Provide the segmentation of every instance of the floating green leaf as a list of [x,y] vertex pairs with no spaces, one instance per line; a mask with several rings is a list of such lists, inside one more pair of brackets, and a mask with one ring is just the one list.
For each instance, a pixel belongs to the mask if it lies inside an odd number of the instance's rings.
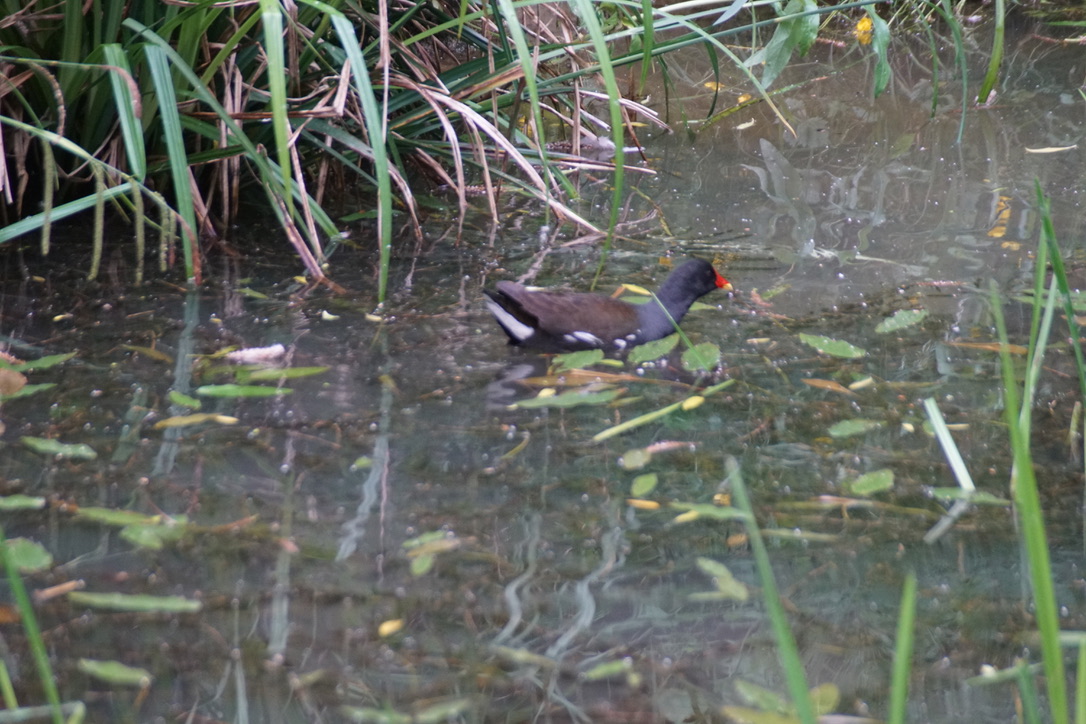
[[892,489],[894,481],[894,474],[892,470],[888,469],[881,469],[861,475],[849,484],[849,488],[854,495],[865,496]]
[[41,509],[45,507],[46,502],[46,498],[28,496],[21,494],[16,494],[0,497],[0,511],[26,510],[33,509]]
[[643,497],[655,489],[658,482],[658,477],[656,473],[648,473],[635,477],[631,486],[631,495],[635,497]]
[[642,363],[659,359],[668,355],[675,347],[679,340],[679,334],[674,334],[634,347],[630,352],[627,359],[633,365],[638,365]]
[[251,385],[229,384],[222,384],[218,385],[204,385],[195,390],[196,394],[211,397],[232,398],[255,397],[266,397],[289,394],[294,391],[289,388],[283,388]]
[[89,446],[83,443],[75,444],[65,444],[53,439],[30,437],[25,436],[20,439],[25,445],[34,451],[42,454],[55,456],[61,458],[92,460],[97,457],[97,453]]
[[804,334],[800,333],[799,337],[801,341],[821,353],[840,358],[854,359],[866,356],[866,350],[855,346],[848,342],[817,335]]
[[442,701],[432,704],[415,712],[411,719],[412,724],[444,724],[449,721],[462,720],[475,704],[469,697]]
[[239,378],[249,381],[266,381],[282,379],[291,379],[302,378],[321,374],[330,369],[326,366],[309,366],[307,367],[279,368],[263,368],[251,371],[245,374],[239,373]]
[[833,425],[828,431],[829,435],[834,438],[843,438],[863,434],[884,426],[884,422],[875,420],[856,418],[858,419],[843,420]]
[[209,422],[225,425],[232,425],[236,424],[240,421],[235,417],[213,413],[196,413],[191,415],[175,416],[166,418],[155,423],[154,429],[160,429],[191,426]]
[[50,389],[56,386],[56,383],[40,383],[36,384],[26,384],[16,391],[6,394],[0,395],[0,402],[22,398],[35,394],[44,390]]
[[445,539],[448,535],[443,531],[430,531],[410,539],[404,541],[401,545],[405,549],[410,550],[422,548],[433,545]]
[[560,373],[568,370],[585,368],[601,362],[604,358],[604,352],[600,349],[592,349],[556,355],[554,358],[553,363],[556,372]]
[[198,613],[202,607],[201,602],[178,596],[129,595],[118,593],[98,593],[77,591],[68,594],[69,601],[74,605],[121,611],[151,613]]
[[565,392],[561,394],[549,397],[541,396],[518,402],[513,405],[513,409],[531,409],[548,407],[567,408],[582,405],[603,405],[609,403],[617,397],[621,391],[616,389],[606,389],[599,391],[589,392],[578,389]]
[[722,598],[739,601],[746,601],[749,597],[750,592],[746,585],[736,579],[729,569],[723,564],[715,560],[699,556],[696,563],[701,571],[711,577],[717,590],[709,595],[714,598]]
[[76,356],[75,352],[45,356],[39,359],[16,364],[6,365],[18,371],[24,371],[47,369],[60,364]]
[[251,299],[264,300],[269,299],[268,295],[248,287],[242,287],[236,290],[244,296]]
[[736,679],[733,684],[734,689],[742,701],[764,711],[788,711],[792,708],[787,698],[767,688],[752,683],[742,679]]
[[119,532],[122,538],[136,547],[154,550],[161,550],[166,543],[178,541],[184,534],[187,527],[172,521],[171,524],[131,525],[125,527]]
[[113,685],[149,687],[153,678],[149,672],[140,668],[130,667],[116,661],[106,661],[86,659],[80,659],[77,666],[81,672],[99,680]]
[[890,317],[885,319],[876,326],[875,331],[881,334],[895,332],[900,330],[917,324],[929,316],[929,311],[925,309],[917,310],[898,310]]
[[710,504],[698,503],[688,503],[674,502],[670,504],[672,508],[692,513],[696,513],[700,518],[706,518],[718,520],[744,520],[746,516],[744,512],[736,508],[728,506],[719,506]]
[[960,499],[967,500],[971,503],[979,505],[985,505],[1006,506],[1012,503],[1008,500],[984,491],[971,491],[965,490],[959,487],[949,488],[940,487],[938,488],[930,488],[930,492],[933,498],[941,500],[956,500]]
[[681,358],[683,366],[687,371],[710,371],[717,366],[721,358],[721,350],[717,344],[710,342],[706,342],[694,346],[684,351]]
[[79,518],[110,525],[118,526],[158,524],[163,519],[163,515],[149,515],[133,511],[113,509],[98,507],[84,507],[78,509],[77,514]]
[[581,674],[579,678],[590,681],[597,681],[619,676],[624,676],[628,675],[632,667],[632,663],[630,659],[623,658],[615,660],[603,662],[594,666]]
[[53,556],[39,543],[21,537],[9,539],[5,542],[10,558],[22,572],[33,572],[40,571],[50,568],[53,563]]
[[168,394],[168,399],[174,404],[192,409],[199,409],[201,406],[201,402],[195,398],[179,392],[175,390],[170,390]]
[[371,458],[365,455],[358,457],[351,465],[349,470],[353,471],[363,470],[371,468],[373,463]]
[[634,470],[641,469],[651,461],[652,457],[652,453],[647,449],[643,448],[627,450],[620,458],[618,463],[626,470]]
[[435,556],[428,554],[422,554],[412,558],[410,562],[410,571],[413,576],[420,577],[429,572],[432,568],[435,560]]

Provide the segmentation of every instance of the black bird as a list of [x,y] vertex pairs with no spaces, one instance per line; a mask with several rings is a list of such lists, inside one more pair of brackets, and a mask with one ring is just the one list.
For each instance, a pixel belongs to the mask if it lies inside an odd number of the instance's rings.
[[621,350],[661,338],[671,333],[697,299],[718,288],[730,291],[733,287],[707,261],[691,259],[675,269],[661,285],[654,299],[644,304],[634,304],[598,294],[557,291],[533,290],[515,282],[499,281],[496,290],[484,290],[489,310],[509,337],[510,344],[560,351],[600,348],[607,350]]

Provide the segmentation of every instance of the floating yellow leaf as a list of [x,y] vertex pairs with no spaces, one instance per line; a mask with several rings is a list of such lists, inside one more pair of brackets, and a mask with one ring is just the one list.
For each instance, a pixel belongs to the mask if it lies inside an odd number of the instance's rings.
[[853,392],[836,381],[821,379],[803,379],[802,382],[812,387],[825,390],[855,396]]
[[173,363],[173,357],[159,350],[150,347],[125,344],[120,348],[140,354],[150,359],[166,363]]
[[387,620],[381,623],[378,628],[378,635],[383,638],[397,633],[403,629],[404,625],[403,619],[396,619],[392,620]]
[[1077,149],[1077,144],[1068,146],[1058,147],[1024,148],[1027,153],[1044,154],[1062,152]]
[[681,405],[681,409],[685,411],[693,410],[701,406],[705,401],[705,397],[698,395],[694,395],[684,400]]
[[105,661],[86,659],[80,659],[78,663],[79,670],[89,676],[113,685],[134,686],[145,688],[149,687],[153,679],[152,675],[145,669],[128,666],[116,661]]
[[198,413],[196,414],[170,417],[155,423],[154,428],[159,429],[190,426],[207,422],[212,422],[225,425],[233,425],[239,422],[238,418],[214,413]]
[[660,508],[660,504],[656,501],[647,500],[632,498],[628,498],[626,502],[632,508],[644,510],[657,510]]
[[24,388],[28,381],[26,376],[14,370],[7,368],[0,368],[0,396],[8,396],[13,395],[20,390]]
[[[1004,346],[997,342],[982,343],[964,342],[948,342],[949,346],[987,351],[999,352]],[[1020,345],[1009,344],[1005,346],[1006,351],[1011,354],[1024,355],[1028,354],[1028,348]]]

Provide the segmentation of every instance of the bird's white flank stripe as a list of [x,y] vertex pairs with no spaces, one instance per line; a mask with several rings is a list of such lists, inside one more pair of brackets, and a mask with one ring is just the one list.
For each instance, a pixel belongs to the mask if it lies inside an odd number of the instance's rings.
[[535,329],[530,326],[525,324],[517,319],[511,314],[492,299],[487,298],[486,303],[490,311],[502,327],[511,335],[521,342],[525,341],[535,333]]
[[574,331],[574,332],[563,335],[564,340],[571,343],[580,343],[599,346],[602,346],[602,340],[589,332],[581,331]]

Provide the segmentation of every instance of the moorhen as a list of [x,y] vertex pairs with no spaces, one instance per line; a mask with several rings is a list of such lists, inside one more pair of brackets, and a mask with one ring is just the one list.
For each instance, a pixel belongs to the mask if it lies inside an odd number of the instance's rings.
[[598,294],[532,290],[520,284],[507,281],[499,282],[495,290],[484,290],[489,310],[509,337],[510,344],[560,351],[591,349],[620,350],[664,337],[671,333],[697,299],[715,289],[731,290],[732,286],[705,260],[691,259],[674,270],[661,285],[655,298],[644,304],[634,304]]

